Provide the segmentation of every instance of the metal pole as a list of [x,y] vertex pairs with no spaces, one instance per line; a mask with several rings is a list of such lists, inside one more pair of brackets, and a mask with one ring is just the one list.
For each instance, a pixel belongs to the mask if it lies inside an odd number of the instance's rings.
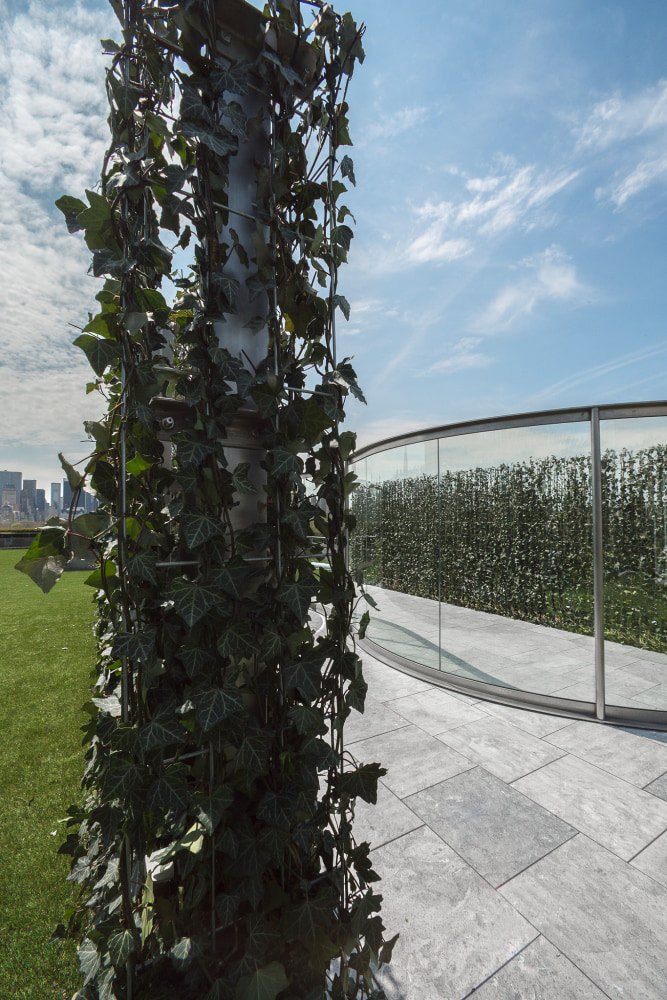
[[604,552],[603,547],[601,461],[599,407],[592,407],[590,415],[591,427],[592,483],[593,576],[594,622],[595,656],[595,698],[596,716],[598,720],[605,720],[605,679],[604,656]]

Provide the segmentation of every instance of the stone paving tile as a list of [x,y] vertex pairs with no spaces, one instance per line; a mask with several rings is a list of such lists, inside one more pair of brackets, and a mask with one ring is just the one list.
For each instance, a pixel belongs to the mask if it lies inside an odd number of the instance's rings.
[[667,801],[667,772],[656,779],[645,786],[644,785],[644,790],[662,799]]
[[657,838],[631,860],[630,864],[640,870],[667,888],[667,832]]
[[471,761],[426,733],[414,726],[408,726],[354,744],[349,750],[355,758],[365,763],[379,762],[389,771],[383,779],[384,784],[401,798],[471,768]]
[[656,710],[667,711],[667,684],[662,683],[654,686],[642,693],[632,698],[629,704],[640,707],[644,707]]
[[478,703],[478,707],[487,714],[497,717],[510,724],[537,737],[543,737],[551,733],[564,728],[572,724],[572,719],[540,712],[521,709],[488,701]]
[[374,866],[382,878],[382,918],[389,934],[400,933],[391,965],[380,970],[378,977],[390,1000],[461,1000],[536,937],[536,930],[432,831],[424,827],[378,848],[373,855]]
[[368,657],[364,653],[364,662],[363,673],[371,689],[372,697],[378,701],[385,702],[407,695],[431,689],[431,685],[424,681],[411,675],[389,667],[376,661],[368,662]]
[[578,835],[497,890],[604,992],[613,1000],[664,1000],[667,980],[667,890],[584,836]]
[[354,834],[357,843],[368,840],[372,850],[382,845],[424,825],[422,820],[389,789],[381,780],[378,784],[377,804],[373,805],[358,799],[355,807]]
[[589,837],[627,861],[667,828],[667,803],[589,763],[571,755],[567,755],[514,782],[514,787]]
[[404,802],[436,833],[493,886],[497,887],[577,833],[573,828],[504,782],[478,767],[453,777],[408,797]]
[[646,740],[617,728],[586,722],[574,722],[573,724],[546,737],[548,742],[611,773],[641,788],[667,771],[667,746],[650,740]]
[[431,689],[388,702],[387,707],[423,730],[433,735],[484,717],[482,712],[454,698],[443,689]]
[[511,781],[547,764],[563,754],[560,750],[500,719],[490,717],[470,723],[439,735],[438,739],[505,781]]
[[393,711],[383,703],[368,695],[366,699],[363,713],[352,712],[345,724],[345,741],[346,745],[407,725],[406,719]]
[[608,1000],[607,996],[562,953],[541,935],[500,970],[470,995],[470,1000]]

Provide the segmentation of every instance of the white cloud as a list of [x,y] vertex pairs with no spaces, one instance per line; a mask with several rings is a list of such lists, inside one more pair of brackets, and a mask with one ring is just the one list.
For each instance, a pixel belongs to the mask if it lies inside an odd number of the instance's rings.
[[415,210],[416,217],[426,225],[410,241],[405,252],[399,260],[408,264],[445,263],[464,257],[473,251],[476,238],[500,235],[516,229],[528,230],[545,223],[543,207],[578,176],[579,170],[540,171],[533,165],[520,167],[505,158],[502,164],[502,170],[483,177],[467,178],[464,189],[473,197],[464,197],[459,200],[427,201]]
[[386,139],[392,139],[423,123],[429,115],[429,109],[424,106],[402,108],[390,113],[381,114],[376,119],[365,131],[357,145],[365,145],[370,142]]
[[12,20],[5,19],[0,74],[0,266],[3,279],[3,323],[0,332],[0,381],[3,403],[3,444],[29,449],[39,445],[51,446],[54,452],[82,438],[81,420],[98,416],[102,405],[85,396],[85,383],[94,377],[82,354],[71,345],[76,333],[68,323],[84,324],[100,284],[86,275],[90,256],[80,237],[70,236],[53,201],[64,192],[79,196],[98,179],[107,137],[104,62],[98,39],[114,31],[115,20],[109,10],[89,10],[83,4],[49,6],[35,1]]
[[655,133],[663,133],[667,125],[667,80],[661,80],[656,85],[646,88],[638,94],[630,98],[614,97],[596,104],[583,125],[575,129],[578,148],[605,149],[620,142],[640,136],[649,136]]
[[466,369],[490,366],[493,360],[490,356],[482,353],[475,349],[483,342],[481,337],[465,337],[453,345],[446,357],[434,363],[422,372],[423,375],[440,374],[452,374]]
[[519,320],[533,313],[542,301],[555,301],[581,303],[590,295],[590,290],[578,280],[575,268],[565,253],[558,247],[552,246],[542,253],[526,259],[519,264],[520,268],[530,272],[504,288],[486,308],[476,324],[478,330],[489,333],[510,328]]
[[614,181],[597,188],[596,196],[600,201],[610,200],[618,208],[624,207],[628,201],[657,181],[667,179],[667,80],[663,80],[626,99],[618,95],[597,104],[582,126],[575,129],[578,151],[604,152],[607,158],[612,150],[619,163]]

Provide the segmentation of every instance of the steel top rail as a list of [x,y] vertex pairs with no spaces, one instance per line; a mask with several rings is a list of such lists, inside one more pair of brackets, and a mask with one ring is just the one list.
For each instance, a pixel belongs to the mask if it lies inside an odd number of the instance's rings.
[[453,423],[414,431],[384,439],[358,449],[349,459],[352,464],[392,448],[411,445],[442,438],[518,427],[580,422],[590,422],[593,410],[597,409],[600,421],[636,417],[667,416],[667,400],[545,410]]

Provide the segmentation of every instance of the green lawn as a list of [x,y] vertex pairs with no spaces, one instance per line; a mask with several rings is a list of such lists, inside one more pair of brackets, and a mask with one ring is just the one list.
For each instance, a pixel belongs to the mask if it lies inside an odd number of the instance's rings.
[[2,550],[0,554],[0,1000],[50,1000],[70,997],[80,985],[72,942],[47,944],[49,936],[72,898],[71,884],[65,881],[69,859],[55,853],[65,834],[62,820],[70,803],[77,799],[83,766],[80,726],[86,721],[80,705],[89,698],[90,672],[94,662],[92,590],[84,585],[85,572],[66,573],[49,595],[44,595],[30,579],[13,568],[23,552]]

